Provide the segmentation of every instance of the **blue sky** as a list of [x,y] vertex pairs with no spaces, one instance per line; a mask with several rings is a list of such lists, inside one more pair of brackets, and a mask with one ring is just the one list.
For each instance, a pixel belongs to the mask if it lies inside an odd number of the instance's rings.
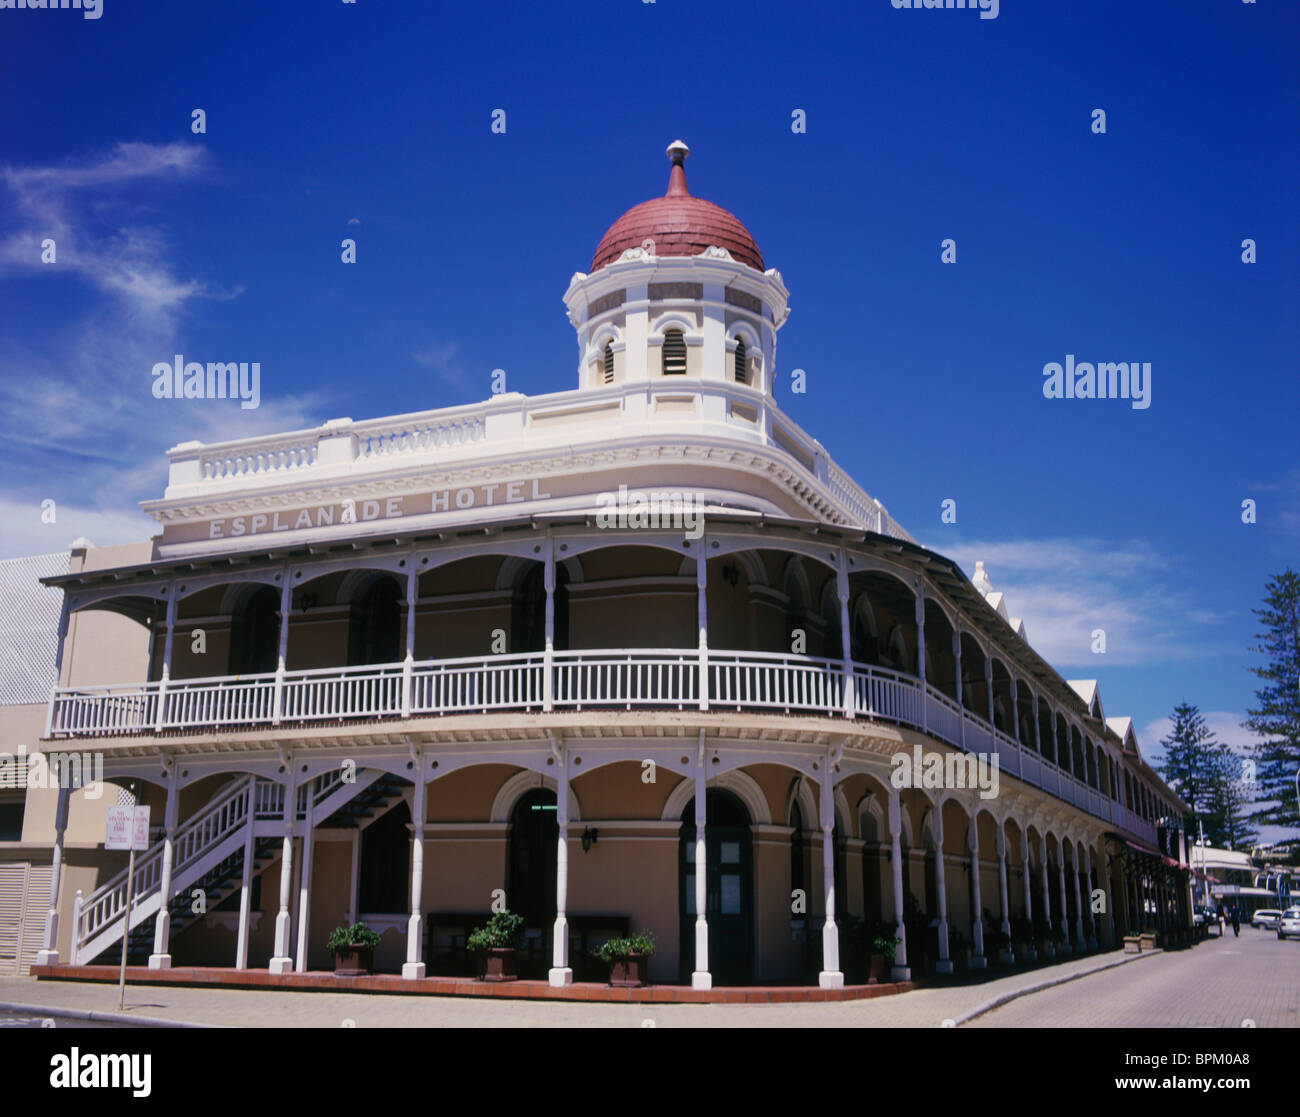
[[[168,445],[481,400],[498,366],[512,389],[534,394],[576,386],[576,344],[559,297],[615,217],[667,185],[666,143],[686,140],[690,190],[736,212],[790,288],[792,312],[778,348],[778,401],[919,539],[972,568],[981,557],[1035,645],[1068,677],[1098,677],[1108,714],[1131,714],[1149,753],[1152,725],[1182,699],[1197,703],[1233,741],[1252,692],[1253,608],[1269,575],[1295,564],[1300,547],[1297,356],[1300,9],[1290,2],[1002,2],[996,20],[968,11],[895,11],[888,0],[795,5],[620,1],[558,5],[399,3],[106,0],[99,20],[74,11],[0,11],[0,337],[3,556],[58,550],[83,533],[99,544],[141,537],[153,529],[134,504],[162,494]],[[152,399],[150,368],[175,354],[262,364],[262,406]],[[1152,403],[1044,399],[1042,367],[1065,358],[1152,363]],[[788,372],[807,370],[808,394],[790,395]],[[358,264],[338,260],[343,237],[357,238]],[[57,523],[40,524],[40,501],[57,500]],[[57,263],[39,263],[43,237],[56,239]],[[190,133],[192,109],[207,111],[207,135]],[[939,262],[943,238],[956,240],[957,264]],[[957,501],[957,524],[940,523],[942,500]],[[1092,629],[1106,629],[1107,653],[1090,652]],[[1258,501],[1258,523],[1241,524],[1245,498]],[[489,130],[494,108],[507,110],[506,134]],[[1107,134],[1092,134],[1093,109],[1106,110]],[[792,110],[807,112],[807,134],[791,132]],[[1258,263],[1241,262],[1246,237],[1257,241]]]

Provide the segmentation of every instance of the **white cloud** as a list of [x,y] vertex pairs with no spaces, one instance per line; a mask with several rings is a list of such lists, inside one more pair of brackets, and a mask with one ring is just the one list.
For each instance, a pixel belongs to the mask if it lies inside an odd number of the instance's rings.
[[[1216,653],[1219,649],[1206,639],[1190,638],[1190,631],[1220,619],[1219,615],[1175,588],[1179,580],[1178,563],[1163,556],[1143,541],[1108,541],[1090,538],[1062,538],[1043,540],[950,542],[932,548],[956,560],[970,577],[977,561],[983,561],[994,590],[1003,592],[1008,615],[1023,619],[1031,646],[1053,665],[1094,672],[1100,667],[1149,666]],[[1103,629],[1107,643],[1104,657],[1091,652],[1094,630]]]
[[450,385],[463,386],[465,379],[462,368],[456,359],[461,347],[457,342],[443,343],[435,342],[424,346],[412,353],[412,358],[421,366],[434,372],[439,379]]
[[[141,500],[160,497],[167,480],[166,448],[188,439],[210,442],[314,426],[324,417],[327,400],[323,395],[277,393],[267,369],[262,368],[261,406],[250,411],[229,400],[156,400],[152,395],[152,366],[175,356],[183,313],[196,300],[236,296],[214,292],[204,279],[181,274],[171,259],[175,252],[165,231],[138,223],[140,187],[189,181],[205,172],[205,149],[192,145],[123,143],[109,153],[44,167],[0,167],[0,276],[13,274],[35,284],[69,271],[88,284],[79,317],[54,329],[24,330],[18,322],[0,340],[0,434],[5,446],[6,472],[0,484],[0,506],[5,518],[4,554],[17,555],[62,549],[80,534],[99,544],[145,539],[158,525],[132,507]],[[58,526],[40,525],[39,505],[47,497],[59,503]],[[50,235],[57,239],[57,265],[40,265],[40,240]],[[220,354],[216,359],[257,361],[257,354]]]
[[84,536],[97,546],[143,541],[158,531],[161,526],[139,510],[105,511],[56,502],[54,509],[55,523],[42,523],[42,508],[39,500],[23,501],[0,495],[0,523],[4,523],[4,531],[0,535],[0,560],[68,550],[74,540]]

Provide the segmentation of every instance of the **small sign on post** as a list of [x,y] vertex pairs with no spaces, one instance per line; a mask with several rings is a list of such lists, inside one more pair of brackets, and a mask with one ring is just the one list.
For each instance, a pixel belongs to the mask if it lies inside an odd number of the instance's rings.
[[125,975],[132,903],[136,851],[148,849],[149,811],[148,806],[111,806],[107,811],[105,849],[110,850],[129,849],[125,903],[123,918],[123,928],[119,984],[119,1009],[124,1008]]

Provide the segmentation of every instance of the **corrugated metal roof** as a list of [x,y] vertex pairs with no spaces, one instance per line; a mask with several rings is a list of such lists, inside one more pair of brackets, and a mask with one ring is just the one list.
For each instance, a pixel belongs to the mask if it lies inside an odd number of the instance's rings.
[[58,629],[63,597],[62,590],[41,585],[39,578],[69,573],[70,552],[55,553],[0,561],[0,704],[45,703],[54,684]]

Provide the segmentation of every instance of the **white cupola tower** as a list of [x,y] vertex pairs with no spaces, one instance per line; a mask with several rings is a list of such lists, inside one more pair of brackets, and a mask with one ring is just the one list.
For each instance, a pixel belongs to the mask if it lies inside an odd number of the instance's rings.
[[575,273],[564,298],[579,344],[579,388],[589,389],[677,377],[746,386],[771,398],[777,332],[788,316],[788,293],[777,270],[765,268],[759,248],[745,226],[727,210],[689,194],[683,165],[690,148],[678,139],[667,147],[671,168],[667,193],[631,208],[610,227],[598,245],[588,273]]

